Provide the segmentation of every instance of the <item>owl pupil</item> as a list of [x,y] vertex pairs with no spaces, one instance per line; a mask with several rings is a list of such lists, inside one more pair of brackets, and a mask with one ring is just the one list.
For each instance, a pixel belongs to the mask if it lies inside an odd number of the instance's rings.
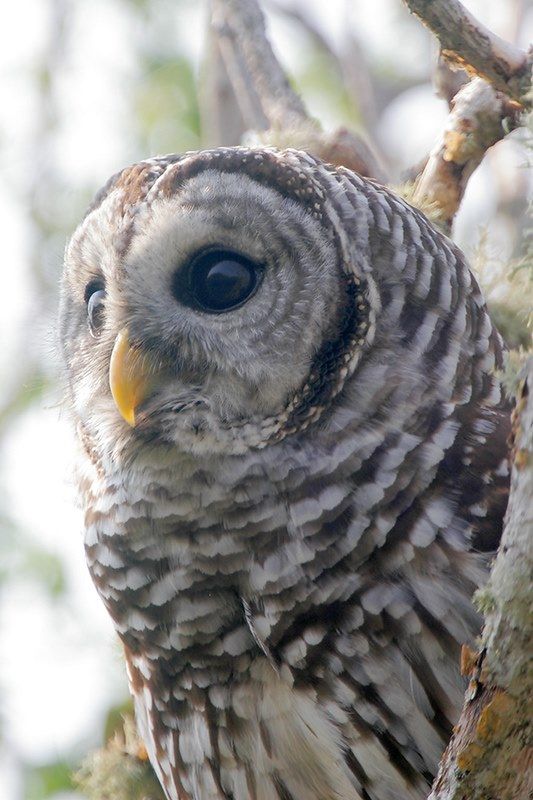
[[254,262],[239,254],[228,251],[213,251],[198,255],[193,261],[189,269],[188,290],[195,304],[202,310],[214,313],[228,311],[241,305],[251,296],[257,287],[260,275],[260,268]]

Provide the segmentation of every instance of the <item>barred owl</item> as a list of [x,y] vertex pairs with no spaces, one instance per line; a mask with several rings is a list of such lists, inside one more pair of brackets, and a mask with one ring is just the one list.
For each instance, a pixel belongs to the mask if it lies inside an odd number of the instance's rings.
[[99,194],[67,247],[60,315],[60,336],[68,384],[68,398],[80,445],[79,488],[85,511],[85,547],[91,576],[123,642],[138,726],[167,800],[418,800],[425,797],[464,695],[458,665],[460,644],[474,640],[480,623],[470,599],[498,542],[507,495],[506,439],[509,413],[493,370],[501,364],[502,344],[461,252],[420,213],[383,186],[296,150],[230,148],[150,159],[115,174]]

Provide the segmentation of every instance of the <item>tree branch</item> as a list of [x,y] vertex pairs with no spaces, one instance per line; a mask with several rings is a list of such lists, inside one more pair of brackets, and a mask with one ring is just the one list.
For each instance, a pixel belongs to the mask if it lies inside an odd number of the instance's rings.
[[361,174],[385,182],[385,174],[369,146],[358,136],[342,127],[331,134],[324,134],[318,121],[309,115],[302,100],[291,87],[283,69],[275,55],[266,34],[264,18],[257,0],[211,0],[212,23],[229,76],[245,122],[253,130],[259,133],[262,144],[272,144],[282,147],[292,146],[306,149],[326,161],[353,169]]
[[469,179],[482,160],[487,150],[520,124],[520,107],[506,96],[496,90],[480,78],[475,78],[462,88],[455,97],[442,134],[430,154],[429,158],[416,182],[413,202],[422,206],[434,204],[438,209],[437,220],[448,232],[461,202]]
[[456,0],[404,0],[405,4],[438,38],[441,48],[441,55],[454,65],[477,77],[459,90],[450,104],[451,108],[443,134],[437,142],[416,182],[413,200],[418,205],[438,209],[432,216],[448,233],[461,201],[469,178],[480,163],[487,150],[520,124],[520,113],[533,106],[532,80],[533,50],[527,53],[493,34]]
[[466,654],[466,672],[472,676],[461,717],[442,760],[429,800],[486,800],[491,797],[500,800],[527,800],[533,791],[533,750],[531,746],[532,722],[533,672],[530,667],[533,636],[533,619],[531,615],[531,578],[533,566],[533,356],[525,367],[515,412],[513,429],[514,441],[511,492],[502,541],[486,588],[478,593],[478,603],[486,615],[480,654]]
[[485,79],[496,88],[527,107],[531,107],[533,99],[531,95],[531,72],[533,61],[532,51],[528,53],[505,41],[489,30],[480,22],[457,0],[403,0],[408,7],[438,38],[444,56],[469,72]]
[[264,17],[257,2],[248,0],[212,0],[212,24],[219,40],[222,53],[237,95],[241,103],[241,110],[246,123],[255,130],[312,123],[303,103],[291,87],[284,72],[275,55],[266,34]]

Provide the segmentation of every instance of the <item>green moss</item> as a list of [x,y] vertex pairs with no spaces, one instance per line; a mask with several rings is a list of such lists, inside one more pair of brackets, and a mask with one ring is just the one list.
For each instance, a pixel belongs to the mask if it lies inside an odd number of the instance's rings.
[[521,380],[520,375],[525,364],[532,351],[521,348],[517,350],[512,350],[504,355],[504,368],[496,373],[499,379],[502,383],[509,397],[515,397],[519,393]]
[[446,233],[445,227],[443,223],[442,214],[442,210],[439,204],[434,201],[430,201],[426,198],[416,196],[416,181],[409,181],[402,184],[391,187],[396,193],[412,206],[419,209],[430,221],[436,227]]
[[473,601],[479,612],[485,616],[495,610],[496,606],[496,601],[492,592],[488,586],[484,586],[476,591],[473,597]]
[[122,731],[114,734],[104,747],[92,753],[87,757],[74,778],[81,791],[90,800],[164,800],[163,792],[149,762],[145,757],[144,748],[137,736],[132,718],[125,717]]

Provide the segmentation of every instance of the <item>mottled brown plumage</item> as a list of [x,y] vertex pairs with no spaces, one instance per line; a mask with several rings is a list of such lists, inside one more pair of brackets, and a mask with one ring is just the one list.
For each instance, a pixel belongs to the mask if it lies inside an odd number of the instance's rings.
[[123,641],[140,730],[168,800],[416,800],[424,798],[463,698],[458,650],[478,632],[479,620],[470,600],[499,538],[506,501],[508,408],[493,370],[501,364],[502,342],[491,324],[481,293],[459,250],[417,211],[383,187],[342,168],[335,169],[302,152],[233,148],[152,159],[124,170],[107,183],[69,243],[63,280],[61,334],[72,412],[81,445],[79,486],[86,513],[86,550],[91,575]]

